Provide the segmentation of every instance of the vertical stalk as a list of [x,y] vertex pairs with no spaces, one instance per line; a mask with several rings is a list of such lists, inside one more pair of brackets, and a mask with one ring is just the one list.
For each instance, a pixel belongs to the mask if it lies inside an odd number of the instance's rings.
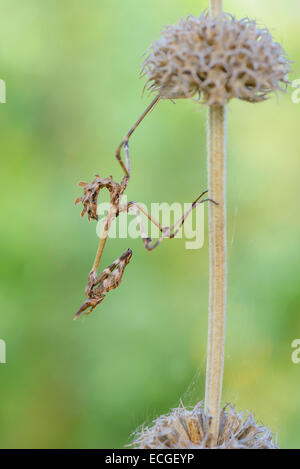
[[226,152],[225,148],[226,132],[226,110],[224,106],[213,106],[209,107],[208,124],[208,188],[210,197],[220,205],[209,204],[209,262],[210,266],[209,291],[209,314],[207,356],[206,387],[205,394],[205,410],[212,418],[210,430],[212,437],[212,445],[216,444],[218,436],[224,362],[226,295],[226,212],[225,193],[226,171]]
[[[224,363],[225,328],[226,302],[226,278],[227,274],[226,255],[226,107],[219,105],[209,107],[208,116],[208,155],[207,159],[209,196],[220,205],[209,204],[209,269],[210,273],[209,284],[209,310],[206,377],[205,400],[205,413],[211,416],[210,427],[210,445],[215,446],[218,440]],[[211,14],[216,15],[222,12],[222,0],[210,0]]]
[[210,11],[212,16],[216,16],[220,13],[222,12],[222,0],[210,0]]

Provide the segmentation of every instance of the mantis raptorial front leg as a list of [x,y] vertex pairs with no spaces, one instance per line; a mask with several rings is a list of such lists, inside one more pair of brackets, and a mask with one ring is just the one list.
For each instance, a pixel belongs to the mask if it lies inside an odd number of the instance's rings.
[[140,124],[158,102],[160,100],[160,96],[158,94],[142,114],[126,135],[122,141],[117,149],[115,154],[117,159],[126,175],[127,173],[127,169],[122,160],[121,156],[121,152],[123,145],[126,149],[126,145],[128,146],[129,139]]
[[[164,227],[147,212],[139,203],[132,201],[120,207],[120,212],[126,212],[133,211],[137,218],[141,233],[143,243],[145,247],[148,251],[152,251],[154,249],[166,238],[171,239],[175,238],[177,234],[182,227],[185,221],[192,211],[194,209],[200,204],[207,202],[211,202],[218,205],[215,201],[209,198],[201,199],[209,191],[204,191],[192,204],[190,208],[170,227]],[[160,238],[154,243],[153,242],[152,238],[146,236],[144,226],[142,221],[141,214],[144,214],[149,220],[152,223],[160,230],[161,234]]]

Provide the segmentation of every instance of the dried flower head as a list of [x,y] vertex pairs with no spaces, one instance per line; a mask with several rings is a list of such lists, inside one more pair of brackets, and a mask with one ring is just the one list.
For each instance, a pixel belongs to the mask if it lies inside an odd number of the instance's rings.
[[291,70],[290,63],[285,52],[279,43],[274,41],[269,31],[258,27],[256,22],[246,18],[239,20],[228,14],[222,14],[213,19],[208,13],[204,12],[198,17],[190,16],[181,20],[173,26],[167,26],[162,32],[162,37],[153,43],[148,56],[145,60],[142,67],[142,73],[149,77],[145,86],[152,91],[158,92],[161,98],[170,99],[193,97],[197,92],[204,103],[208,105],[220,104],[224,105],[234,97],[249,102],[260,102],[266,99],[267,94],[273,91],[280,90],[288,83],[287,74]]
[[[142,449],[204,449],[210,447],[209,436],[206,430],[209,421],[208,417],[204,414],[203,406],[200,402],[192,410],[187,410],[182,406],[173,410],[169,415],[163,415],[154,421],[153,426],[143,429],[135,438],[132,446]],[[272,436],[270,430],[262,426],[257,425],[252,415],[238,414],[232,406],[228,406],[222,410],[220,425],[220,429],[218,441],[216,448],[223,449],[277,449],[276,443],[272,443]]]

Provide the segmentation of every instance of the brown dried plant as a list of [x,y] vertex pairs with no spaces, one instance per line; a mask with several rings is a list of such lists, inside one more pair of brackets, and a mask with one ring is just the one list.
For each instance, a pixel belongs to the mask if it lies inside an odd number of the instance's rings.
[[224,105],[229,102],[233,97],[250,102],[262,102],[271,91],[282,90],[287,83],[287,74],[290,70],[289,61],[285,52],[279,43],[275,42],[267,29],[258,27],[255,21],[244,18],[239,20],[231,15],[221,13],[216,16],[212,16],[207,12],[203,12],[199,17],[189,16],[185,19],[181,19],[177,24],[165,27],[161,38],[153,43],[149,54],[143,64],[143,72],[147,77],[146,86],[152,91],[159,94],[161,98],[171,99],[192,97],[197,93],[204,103],[209,106],[216,104]]
[[[238,19],[227,13],[223,13],[221,7],[211,13],[204,11],[197,17],[190,15],[186,18],[181,18],[179,22],[163,29],[161,38],[153,42],[142,65],[141,76],[146,76],[147,80],[144,88],[156,94],[153,100],[122,141],[116,153],[119,160],[122,146],[127,142],[137,127],[160,100],[167,99],[173,100],[191,98],[197,95],[202,103],[210,107],[214,105],[226,105],[231,99],[235,98],[252,103],[263,102],[271,92],[284,91],[289,82],[287,77],[291,69],[291,63],[285,51],[279,43],[275,41],[268,29],[259,27],[255,21],[248,18]],[[221,5],[223,0],[212,0],[212,4],[216,2]]]
[[210,418],[205,413],[203,404],[199,403],[192,409],[186,409],[183,405],[172,410],[170,414],[161,416],[156,419],[151,426],[144,428],[134,436],[134,440],[131,446],[142,449],[204,449],[208,448],[219,449],[273,449],[277,448],[276,443],[273,443],[271,431],[263,426],[256,423],[253,415],[248,415],[244,413],[237,413],[232,406],[227,406],[222,409],[220,419],[220,429],[216,443],[212,447],[211,440],[211,435],[209,431],[209,422]]

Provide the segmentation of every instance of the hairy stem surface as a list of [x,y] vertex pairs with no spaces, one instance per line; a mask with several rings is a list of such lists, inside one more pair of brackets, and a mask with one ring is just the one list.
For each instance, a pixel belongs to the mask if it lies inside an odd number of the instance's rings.
[[212,16],[215,16],[222,12],[222,0],[210,0],[210,11]]
[[[205,414],[211,416],[210,427],[211,440],[209,445],[216,446],[218,439],[219,431],[224,361],[226,306],[226,204],[226,110],[224,106],[215,105],[210,107],[208,113],[207,138],[208,154],[207,158],[208,178],[208,189],[210,197],[220,205],[210,204],[209,209],[209,309],[206,377],[205,400]],[[215,16],[222,12],[222,0],[210,0],[210,15]]]
[[224,362],[225,324],[226,302],[226,203],[225,199],[226,181],[226,107],[217,105],[209,107],[208,120],[208,189],[211,198],[220,204],[218,206],[210,203],[209,210],[209,260],[210,268],[209,289],[209,311],[207,357],[205,400],[205,410],[212,418],[210,425],[211,445],[217,444],[218,437]]
[[[208,177],[208,189],[211,198],[218,202],[218,207],[212,203],[209,207],[209,310],[206,377],[205,400],[205,414],[211,416],[210,426],[209,430],[211,435],[210,445],[215,446],[218,440],[220,421],[220,412],[224,364],[225,326],[226,316],[226,279],[227,275],[226,252],[226,110],[225,106],[216,105],[210,107],[208,113],[208,155],[207,159]],[[222,13],[222,0],[210,0],[210,10],[212,17]]]

